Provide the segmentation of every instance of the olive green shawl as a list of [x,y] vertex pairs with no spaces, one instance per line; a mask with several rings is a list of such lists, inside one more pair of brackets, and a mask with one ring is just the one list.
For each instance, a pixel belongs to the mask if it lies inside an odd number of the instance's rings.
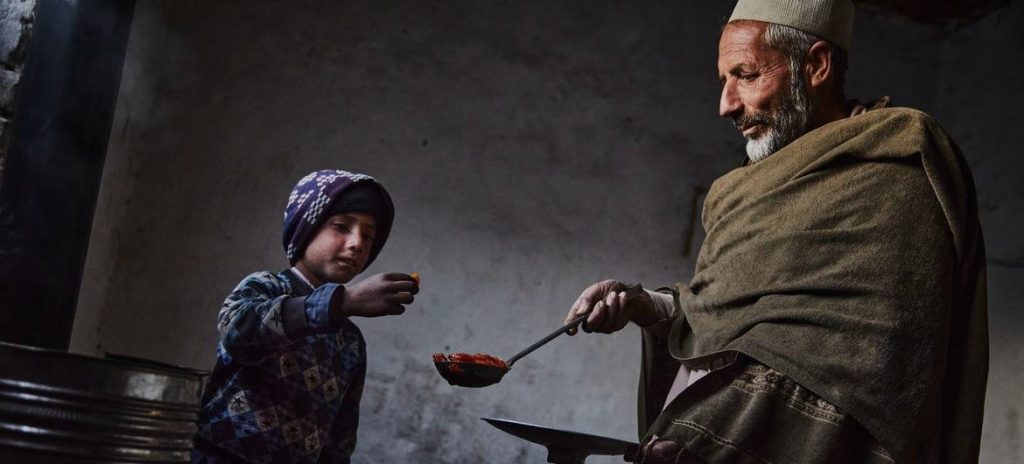
[[736,169],[714,182],[705,201],[703,223],[707,233],[691,283],[679,288],[680,317],[675,318],[667,344],[675,359],[690,360],[725,351],[739,351],[781,372],[828,401],[848,412],[885,446],[898,462],[976,462],[988,365],[984,257],[972,180],[960,151],[934,120],[920,112],[903,108],[879,109],[832,123],[808,133],[760,163]]

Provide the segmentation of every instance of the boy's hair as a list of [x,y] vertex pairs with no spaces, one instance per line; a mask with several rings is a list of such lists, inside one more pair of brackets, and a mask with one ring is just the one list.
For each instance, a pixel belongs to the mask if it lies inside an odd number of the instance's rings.
[[374,216],[376,224],[376,233],[366,266],[372,263],[386,242],[393,222],[394,212],[393,204],[389,195],[382,185],[370,176],[339,170],[320,170],[311,173],[301,179],[292,190],[284,213],[283,244],[290,265],[294,265],[303,255],[304,250],[323,222],[330,215],[345,212],[365,212]]

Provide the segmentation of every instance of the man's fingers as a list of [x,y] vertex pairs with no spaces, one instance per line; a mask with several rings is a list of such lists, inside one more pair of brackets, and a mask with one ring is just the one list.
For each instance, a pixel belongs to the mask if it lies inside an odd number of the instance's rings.
[[566,322],[568,322],[577,316],[579,309],[583,304],[584,295],[583,297],[582,293],[574,302],[570,309],[569,313],[567,315]]
[[618,303],[617,292],[612,291],[605,296],[604,301],[605,305],[616,309],[618,308]]
[[591,311],[593,304],[592,306],[591,298],[585,297],[580,300],[579,306],[576,309],[574,316],[575,317],[579,316]]
[[590,329],[596,332],[605,333],[609,333],[609,327],[614,324],[617,313],[617,300],[613,299],[614,293],[609,293],[598,303],[602,308],[602,313],[600,321],[590,326]]
[[[565,319],[566,324],[580,316],[589,313],[588,317],[578,326],[587,332],[600,330],[608,322],[608,314],[610,308],[619,306],[613,297],[616,292],[610,291],[615,286],[608,283],[618,283],[615,281],[602,281],[587,287],[575,301]],[[571,335],[577,333],[578,328],[572,328],[565,332]]]
[[596,331],[603,323],[606,317],[607,308],[603,301],[598,301],[594,306],[589,316],[586,320],[586,324],[583,327],[585,331],[590,332]]
[[592,331],[610,334],[620,330],[627,324],[628,318],[625,310],[627,302],[625,292],[617,291],[611,291],[599,304],[602,309],[602,314],[599,320],[588,327]]
[[590,322],[597,312],[597,305],[594,305],[591,309],[589,313],[582,321],[579,326],[580,329],[587,333],[590,333],[592,325]]
[[[564,322],[566,324],[577,318],[581,313],[581,309],[589,305],[589,301],[586,297],[587,294],[586,289],[576,300],[569,311]],[[566,333],[571,336],[576,334],[579,330],[580,324],[577,324],[576,326],[569,329]]]
[[[578,316],[579,309],[584,303],[586,292],[584,291],[574,302],[570,308],[568,312],[564,321],[565,324],[569,323]],[[575,328],[567,332],[570,335],[574,335],[576,332]]]
[[[568,323],[574,319],[586,313],[590,310],[591,304],[590,299],[581,295],[580,299],[577,300],[577,304],[573,307],[565,322]],[[577,331],[576,329],[571,329],[568,333],[573,336]],[[588,332],[586,324],[581,324],[584,330]]]
[[388,310],[387,314],[392,315],[399,315],[404,313],[405,311],[405,307],[401,305],[393,305],[388,308]]
[[604,315],[601,323],[592,327],[596,332],[609,333],[616,331],[614,327],[617,322],[621,308],[619,307],[616,292],[609,292],[601,302],[604,308]]
[[[571,322],[576,317],[576,313],[577,307],[579,303],[579,299],[577,299],[569,310],[564,320],[563,324],[567,324]],[[575,335],[577,331],[577,327],[573,327],[566,331],[569,336]]]

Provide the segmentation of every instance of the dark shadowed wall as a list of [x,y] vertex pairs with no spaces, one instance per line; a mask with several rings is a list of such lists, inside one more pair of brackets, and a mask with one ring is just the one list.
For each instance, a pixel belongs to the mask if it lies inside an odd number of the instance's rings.
[[[368,339],[370,362],[356,462],[544,462],[544,451],[488,427],[478,417],[497,416],[635,440],[635,388],[640,335],[633,326],[614,336],[587,335],[557,340],[519,363],[502,384],[482,390],[455,390],[434,374],[429,355],[436,351],[485,351],[506,357],[557,326],[580,290],[593,280],[615,276],[657,287],[690,278],[695,252],[684,254],[695,192],[738,163],[743,142],[728,122],[717,117],[716,36],[732,2],[258,2],[174,1],[137,4],[71,346],[86,354],[110,351],[200,367],[212,366],[217,309],[226,294],[248,272],[286,266],[279,242],[281,211],[292,183],[312,169],[335,167],[370,173],[389,187],[397,206],[396,228],[383,254],[368,272],[419,271],[425,280],[418,301],[401,317],[357,321]],[[1024,4],[1017,2],[955,32],[868,12],[857,19],[848,94],[865,99],[891,94],[897,103],[931,112],[962,145],[977,178],[990,256],[992,364],[982,462],[1022,463],[1022,315],[1024,248],[1021,240],[1024,164],[1016,160],[1016,109],[1024,106],[1021,27],[1024,23]]]

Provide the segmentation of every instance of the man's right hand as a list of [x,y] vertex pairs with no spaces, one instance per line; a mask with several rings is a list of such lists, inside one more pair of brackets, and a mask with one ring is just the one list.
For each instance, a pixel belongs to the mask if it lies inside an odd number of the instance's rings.
[[414,279],[410,275],[399,273],[383,273],[370,276],[353,285],[346,286],[344,296],[339,306],[332,301],[331,310],[332,319],[351,316],[374,317],[402,314],[405,310],[404,305],[412,303],[419,288]]
[[[569,323],[577,317],[590,312],[584,324],[585,330],[593,332],[612,333],[622,329],[631,321],[642,326],[650,324],[657,320],[654,308],[654,303],[649,295],[645,292],[627,302],[626,292],[627,286],[618,280],[606,280],[593,284],[584,290],[573,305],[566,316],[565,323]],[[568,335],[574,335],[577,329],[573,328],[568,331]]]

